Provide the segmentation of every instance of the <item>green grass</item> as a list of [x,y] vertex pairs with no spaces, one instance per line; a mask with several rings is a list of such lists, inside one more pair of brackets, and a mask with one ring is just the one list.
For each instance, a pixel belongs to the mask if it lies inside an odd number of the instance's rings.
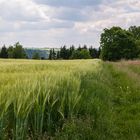
[[88,60],[58,61],[45,61],[23,60],[0,60],[0,139],[3,140],[11,139],[16,140],[40,140],[44,139],[65,140],[140,140],[140,71],[140,61],[130,61],[126,62],[124,61],[116,63],[103,62],[100,60]]

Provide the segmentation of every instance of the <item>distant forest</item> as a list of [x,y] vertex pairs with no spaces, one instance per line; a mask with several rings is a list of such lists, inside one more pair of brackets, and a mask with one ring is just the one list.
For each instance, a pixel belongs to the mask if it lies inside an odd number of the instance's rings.
[[4,58],[25,59],[42,59],[57,60],[66,59],[64,60],[75,59],[90,59],[99,58],[103,60],[111,61],[115,61],[123,59],[136,59],[140,58],[140,26],[132,26],[128,29],[123,29],[120,27],[113,27],[109,29],[104,29],[100,39],[100,46],[99,48],[95,48],[92,46],[87,46],[87,45],[76,47],[73,44],[69,47],[65,45],[59,49],[57,49],[57,50],[53,48],[49,50],[33,49],[25,49],[19,42],[12,46],[6,47],[5,45],[1,48],[0,53],[0,58]]

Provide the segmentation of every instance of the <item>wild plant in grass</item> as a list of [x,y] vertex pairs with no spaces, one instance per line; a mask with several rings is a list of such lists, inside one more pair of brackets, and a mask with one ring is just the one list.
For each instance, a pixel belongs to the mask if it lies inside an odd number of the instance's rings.
[[8,138],[9,134],[11,138],[12,134],[12,130],[9,124],[10,124],[10,120],[12,119],[9,119],[9,113],[11,113],[11,117],[12,117],[12,113],[14,112],[9,111],[9,107],[10,108],[13,101],[13,99],[11,95],[10,95],[8,91],[9,91],[9,86],[7,85],[5,86],[4,86],[0,93],[0,139],[4,139]]
[[60,92],[57,94],[59,94],[60,106],[59,111],[64,112],[61,114],[64,114],[64,118],[71,118],[73,115],[74,114],[76,115],[78,111],[78,110],[77,106],[82,94],[83,93],[79,93],[80,89],[80,85],[81,83],[80,78],[75,77],[73,74],[69,73],[67,73],[63,78],[59,84],[60,84],[59,86],[60,88]]
[[31,129],[32,132],[35,137],[37,136],[35,135],[41,135],[43,134],[43,130],[44,116],[45,107],[47,99],[49,96],[49,89],[48,91],[46,90],[47,88],[46,89],[39,84],[41,84],[40,81],[35,83],[37,84],[36,85],[33,92],[34,92],[34,96],[37,96],[34,98],[36,98],[29,116],[30,122],[29,122]]
[[28,119],[30,111],[31,110],[34,103],[34,99],[31,97],[33,96],[31,91],[30,88],[32,87],[29,87],[25,84],[27,84],[25,80],[25,83],[20,81],[17,81],[17,82],[14,87],[13,91],[13,95],[15,95],[14,101],[13,102],[14,114],[13,118],[14,122],[13,126],[14,136],[13,135],[14,139],[16,139],[23,140],[27,138],[28,132]]

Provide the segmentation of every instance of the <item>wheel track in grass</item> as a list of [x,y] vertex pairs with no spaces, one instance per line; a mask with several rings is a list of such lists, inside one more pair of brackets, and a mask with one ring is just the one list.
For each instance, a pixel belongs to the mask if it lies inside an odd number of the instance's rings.
[[112,85],[113,93],[112,98],[114,114],[114,122],[116,126],[116,129],[114,133],[118,139],[123,140],[127,139],[128,140],[139,140],[140,138],[140,93],[140,83],[139,74],[131,69],[130,68],[130,62],[129,64],[126,62],[119,62],[115,63],[107,63],[108,67],[108,71],[110,74],[110,78]]

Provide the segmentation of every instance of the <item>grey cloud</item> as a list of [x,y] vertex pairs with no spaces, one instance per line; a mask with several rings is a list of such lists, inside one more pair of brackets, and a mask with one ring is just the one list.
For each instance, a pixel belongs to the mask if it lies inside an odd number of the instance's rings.
[[95,43],[95,46],[99,46],[99,40],[100,34],[104,28],[112,26],[121,26],[125,28],[131,25],[139,25],[140,21],[140,0],[116,0],[118,1],[112,0],[7,0],[9,1],[4,0],[0,0],[0,5],[1,9],[0,14],[0,41],[4,42],[19,41],[28,46],[40,46],[47,47],[52,45],[54,47],[59,46],[62,44],[68,44],[72,43],[76,44],[85,43]]
[[36,2],[41,4],[45,4],[53,6],[60,6],[75,7],[90,6],[94,6],[102,2],[102,0],[33,0]]
[[0,32],[19,32],[28,31],[32,31],[47,30],[52,29],[67,28],[72,28],[74,27],[74,23],[72,22],[65,21],[61,21],[53,20],[55,21],[47,22],[43,21],[37,22],[9,22],[7,23],[6,21],[2,21],[0,24]]
[[89,19],[90,17],[87,13],[86,14],[84,9],[81,10],[73,8],[63,8],[65,7],[56,9],[56,12],[53,13],[52,17],[60,20],[75,21],[75,22],[78,21],[85,21]]
[[73,22],[61,21],[55,21],[47,22],[41,21],[43,22],[34,22],[30,23],[32,22],[28,23],[26,22],[21,24],[21,26],[20,30],[47,30],[51,29],[64,28],[73,28],[74,24]]

